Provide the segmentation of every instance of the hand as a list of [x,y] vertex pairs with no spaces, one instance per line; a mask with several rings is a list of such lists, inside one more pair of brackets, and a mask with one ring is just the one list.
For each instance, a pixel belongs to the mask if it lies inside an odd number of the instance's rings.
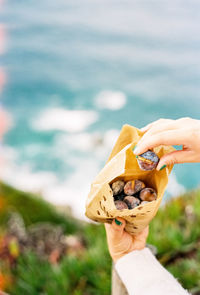
[[126,223],[126,221],[121,218],[118,218],[113,220],[112,224],[105,224],[107,239],[109,251],[112,258],[115,263],[119,258],[135,250],[140,250],[144,248],[146,244],[146,240],[148,235],[148,227],[147,227],[140,233],[136,235],[131,235],[124,230]]
[[166,165],[174,164],[179,163],[200,162],[200,120],[196,120],[189,118],[180,118],[182,119],[175,120],[161,119],[150,124],[141,129],[145,133],[141,139],[138,143],[136,149],[135,147],[134,153],[137,155],[141,154],[146,151],[160,145],[182,145],[182,150],[172,152],[165,155],[161,158],[156,169],[160,170]]

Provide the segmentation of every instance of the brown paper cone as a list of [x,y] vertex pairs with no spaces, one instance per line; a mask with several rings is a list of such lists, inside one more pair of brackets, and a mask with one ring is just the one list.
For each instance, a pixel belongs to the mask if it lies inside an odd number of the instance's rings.
[[[94,221],[111,223],[114,218],[121,217],[127,221],[125,230],[133,235],[143,230],[150,222],[156,214],[158,210],[168,182],[168,176],[172,169],[172,165],[160,171],[155,170],[151,171],[142,171],[139,167],[135,156],[133,152],[133,148],[140,139],[143,134],[140,130],[132,126],[124,125],[121,131],[117,141],[112,151],[107,163],[97,176],[91,186],[91,190],[88,196],[86,204],[86,216]],[[117,210],[115,206],[112,191],[109,184],[119,179],[122,179],[126,181],[134,179],[138,179],[143,180],[147,187],[153,187],[157,192],[157,200],[145,204],[132,209]],[[174,151],[174,148],[170,146],[160,146],[153,149],[156,154],[160,157],[167,153]]]

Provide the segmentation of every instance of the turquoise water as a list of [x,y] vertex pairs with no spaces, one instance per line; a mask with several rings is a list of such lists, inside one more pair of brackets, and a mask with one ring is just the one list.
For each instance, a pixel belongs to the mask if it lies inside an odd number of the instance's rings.
[[[75,207],[79,202],[82,207],[90,182],[103,165],[122,125],[126,123],[140,127],[161,117],[174,119],[185,116],[189,116],[199,119],[200,101],[200,12],[200,1],[160,1],[142,0],[138,1],[128,0],[123,1],[111,0],[60,0],[56,1],[9,0],[2,2],[1,19],[6,35],[6,51],[1,55],[2,65],[8,79],[2,94],[2,103],[12,116],[13,125],[5,138],[5,151],[8,161],[4,179],[24,189],[42,191],[46,198],[57,203],[66,202]],[[183,164],[175,167],[170,194],[195,187],[199,185],[199,164]],[[69,110],[62,115],[61,109]]]

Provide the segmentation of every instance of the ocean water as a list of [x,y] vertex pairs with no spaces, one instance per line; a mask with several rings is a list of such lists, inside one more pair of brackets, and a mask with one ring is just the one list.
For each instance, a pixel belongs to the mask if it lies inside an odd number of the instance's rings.
[[[200,1],[132,0],[45,0],[41,1],[29,0],[6,0],[0,2],[1,36],[4,36],[5,48],[0,50],[1,66],[7,79],[1,95],[2,104],[12,117],[12,125],[4,140],[4,147],[2,151],[6,160],[2,173],[2,179],[24,190],[40,192],[48,200],[57,204],[69,204],[76,215],[83,217],[85,200],[92,180],[103,166],[109,154],[123,124],[129,124],[140,127],[161,117],[174,119],[186,116],[200,119]],[[199,164],[185,164],[175,166],[167,191],[166,198],[177,195],[185,190],[197,187],[199,183]]]

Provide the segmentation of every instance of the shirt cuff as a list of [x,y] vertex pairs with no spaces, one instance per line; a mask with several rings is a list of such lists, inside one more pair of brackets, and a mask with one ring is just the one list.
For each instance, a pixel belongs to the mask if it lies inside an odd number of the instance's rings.
[[153,294],[172,295],[174,294],[179,295],[188,295],[189,293],[181,287],[181,286],[173,276],[161,265],[148,248],[144,248],[143,250],[136,250],[125,255],[116,262],[115,267],[119,275],[127,289],[130,295],[149,295]]

